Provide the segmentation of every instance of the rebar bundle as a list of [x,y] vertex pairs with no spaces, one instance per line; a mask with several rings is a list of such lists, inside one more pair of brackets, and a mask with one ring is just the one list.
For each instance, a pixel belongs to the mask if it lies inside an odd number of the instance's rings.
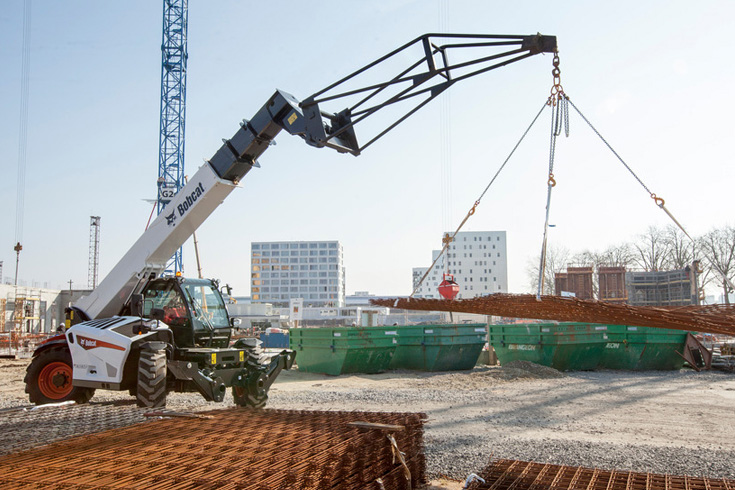
[[425,463],[423,449],[423,425],[426,415],[413,413],[325,412],[232,409],[206,412],[212,418],[168,418],[72,439],[36,449],[0,458],[0,487],[18,489],[32,488],[97,489],[198,490],[211,489],[235,490],[364,489],[413,489],[425,483]]
[[519,490],[534,489],[575,490],[579,489],[596,490],[735,490],[735,480],[718,479],[699,477],[676,476],[625,471],[595,469],[579,467],[536,463],[500,459],[492,462],[478,475],[485,481],[476,479],[468,485],[468,490]]
[[379,299],[371,300],[371,304],[408,310],[417,310],[459,312],[508,317],[622,325],[642,326],[731,335],[735,335],[735,305],[722,305],[666,307],[645,307],[578,299],[573,297],[543,296],[539,299],[534,295],[495,294],[476,298],[456,300],[400,298],[396,299]]

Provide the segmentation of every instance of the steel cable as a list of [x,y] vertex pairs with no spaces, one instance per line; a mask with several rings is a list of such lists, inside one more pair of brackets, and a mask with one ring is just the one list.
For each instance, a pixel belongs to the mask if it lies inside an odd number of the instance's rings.
[[504,161],[473,205],[463,220],[451,236],[445,243],[440,252],[427,270],[418,282],[411,293],[410,297],[414,296],[436,264],[448,248],[450,244],[467,221],[474,213],[476,208],[480,203],[482,199],[488,191],[508,162],[536,122],[547,105],[545,101],[541,108],[538,112]]

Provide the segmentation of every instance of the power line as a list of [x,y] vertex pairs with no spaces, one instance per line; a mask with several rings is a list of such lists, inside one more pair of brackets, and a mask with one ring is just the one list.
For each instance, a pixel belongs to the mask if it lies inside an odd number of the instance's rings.
[[32,0],[25,0],[24,5],[23,39],[22,44],[21,85],[19,124],[18,159],[16,214],[15,241],[20,243],[23,235],[25,180],[25,173],[27,161],[27,149],[29,98],[31,26]]
[[[441,185],[440,190],[441,196],[442,218],[442,230],[448,230],[453,222],[452,215],[452,160],[451,137],[451,101],[449,91],[446,91],[440,96],[439,115],[440,122],[439,127],[440,135],[439,139],[441,175],[440,174]],[[448,28],[449,4],[448,0],[439,0],[438,5],[438,10],[439,32],[447,32]]]

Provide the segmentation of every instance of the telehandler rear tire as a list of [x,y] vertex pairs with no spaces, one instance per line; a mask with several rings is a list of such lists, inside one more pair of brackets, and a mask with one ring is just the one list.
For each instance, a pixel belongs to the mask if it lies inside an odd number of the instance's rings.
[[139,407],[150,408],[156,408],[165,407],[166,403],[167,391],[166,383],[167,373],[166,351],[163,349],[157,349],[141,348],[138,366],[138,375],[136,392],[137,404]]
[[80,404],[88,402],[94,394],[95,390],[91,388],[73,387],[72,382],[72,376],[73,372],[71,354],[66,346],[55,346],[42,351],[36,356],[32,360],[26,371],[25,382],[25,392],[28,393],[30,402],[38,405],[68,401],[72,400]]

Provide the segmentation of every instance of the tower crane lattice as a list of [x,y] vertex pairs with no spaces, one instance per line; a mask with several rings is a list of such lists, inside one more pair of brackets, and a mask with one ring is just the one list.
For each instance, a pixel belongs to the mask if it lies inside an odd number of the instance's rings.
[[[188,0],[163,0],[163,9],[161,92],[160,117],[158,189],[156,210],[159,215],[184,185],[185,111],[186,87],[188,12]],[[178,248],[166,269],[173,272],[183,272],[182,248]]]

